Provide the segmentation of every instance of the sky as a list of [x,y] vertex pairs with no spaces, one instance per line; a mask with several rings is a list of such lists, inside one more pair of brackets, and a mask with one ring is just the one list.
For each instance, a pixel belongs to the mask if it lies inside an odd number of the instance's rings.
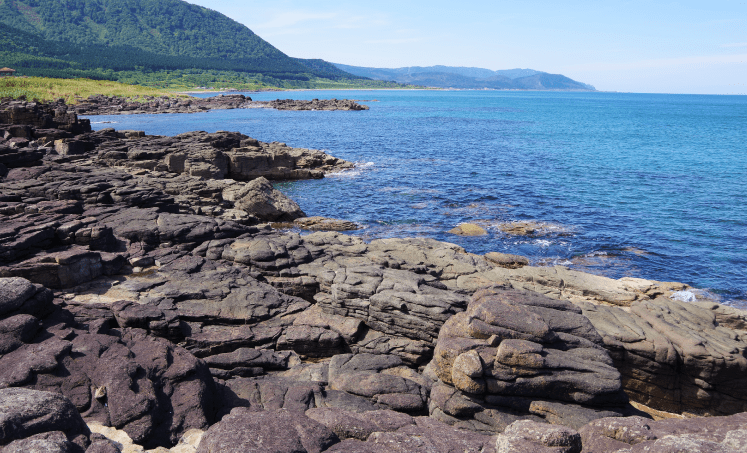
[[658,93],[747,94],[747,0],[735,1],[706,0],[696,1],[505,1],[379,0],[375,1],[291,0],[262,1],[248,0],[187,0],[192,3],[218,11],[243,24],[287,55],[300,58],[320,58],[330,62],[359,66],[387,68],[440,65],[477,67],[491,69],[527,68],[564,75],[606,91]]

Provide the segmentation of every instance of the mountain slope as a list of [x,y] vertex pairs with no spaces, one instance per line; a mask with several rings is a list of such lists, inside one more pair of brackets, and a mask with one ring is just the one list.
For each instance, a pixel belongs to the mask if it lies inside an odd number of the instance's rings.
[[277,60],[279,65],[300,70],[299,64],[263,40],[246,27],[217,12],[178,0],[24,0],[4,0],[0,6],[0,21],[10,26],[39,35],[48,40],[87,44],[122,45],[134,47],[157,54],[212,58],[226,58],[234,60],[263,58]]
[[546,73],[530,69],[517,69],[493,71],[489,69],[466,67],[433,66],[427,67],[381,68],[358,67],[334,63],[338,68],[352,74],[377,80],[386,80],[411,84],[442,88],[503,89],[565,90],[595,90],[592,86],[573,80],[563,75]]
[[[177,0],[0,0],[0,25],[5,25],[6,39],[18,39],[24,32],[34,36],[37,41],[59,43],[58,46],[42,46],[27,54],[69,61],[71,54],[64,49],[76,49],[76,44],[96,49],[103,58],[101,67],[108,68],[111,63],[129,68],[135,60],[164,60],[168,67],[226,70],[265,74],[275,77],[291,74],[307,74],[327,78],[358,78],[320,60],[312,64],[287,56],[241,24],[215,11]],[[121,62],[118,53],[125,48],[127,55],[126,62]],[[80,55],[72,55],[73,61],[78,62]],[[76,53],[87,52],[82,48]],[[55,53],[49,50],[61,50]]]

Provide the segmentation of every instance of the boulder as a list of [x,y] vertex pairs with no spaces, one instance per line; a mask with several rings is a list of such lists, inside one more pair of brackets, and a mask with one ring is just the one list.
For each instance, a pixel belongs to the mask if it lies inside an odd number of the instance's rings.
[[329,366],[329,389],[342,391],[370,399],[381,406],[404,412],[418,412],[425,409],[428,396],[428,391],[425,380],[414,371],[404,366],[404,362],[399,357],[392,355],[352,354],[343,354],[332,357]]
[[49,446],[51,450],[70,451],[75,451],[68,442],[76,444],[80,449],[88,446],[90,431],[70,400],[57,393],[33,390],[22,388],[2,388],[0,392],[0,445],[6,445],[14,441],[18,442],[11,447],[11,451],[26,448],[36,448],[41,451],[42,446]]
[[[13,441],[4,448],[2,452],[13,453],[74,453],[81,452],[84,450],[78,445],[69,441],[63,432],[59,431],[52,431],[31,436],[26,438]],[[90,447],[86,451],[97,449]],[[119,450],[115,450],[111,453],[114,453]]]
[[506,428],[503,433],[497,436],[496,445],[496,453],[524,452],[529,453],[580,453],[582,449],[582,439],[579,433],[570,428],[527,420],[521,420],[513,423]]
[[511,269],[515,269],[523,267],[529,265],[529,260],[525,257],[517,255],[507,254],[495,252],[490,252],[485,254],[485,258],[489,261],[496,264],[501,267]]
[[328,427],[341,439],[356,439],[364,441],[374,432],[388,432],[395,431],[404,426],[415,424],[415,419],[409,415],[389,410],[376,410],[363,413],[358,413],[339,408],[322,407],[324,408],[313,408],[306,411],[306,416]]
[[18,277],[14,277],[4,278],[0,277],[0,317],[8,317],[19,314],[24,314],[41,317],[50,313],[55,309],[52,303],[53,295],[51,291],[41,285],[32,283],[28,280]]
[[520,415],[541,417],[551,422],[577,428],[592,419],[611,415],[608,408],[625,406],[628,400],[621,388],[620,375],[602,344],[602,339],[590,323],[572,303],[547,298],[534,293],[492,287],[476,292],[466,311],[450,318],[441,329],[431,365],[438,380],[431,392],[430,413],[452,423],[467,419],[477,419],[485,429],[501,430]]
[[288,411],[283,409],[254,412],[244,408],[236,408],[219,422],[209,428],[204,434],[197,450],[198,453],[220,452],[225,453],[241,453],[252,451],[271,453],[320,453],[339,441],[336,435],[325,426],[307,417],[301,412]]
[[249,183],[239,192],[234,196],[236,201],[235,204],[236,208],[241,209],[254,215],[261,220],[270,221],[292,221],[297,218],[306,216],[298,205],[273,187],[267,179],[260,177]]

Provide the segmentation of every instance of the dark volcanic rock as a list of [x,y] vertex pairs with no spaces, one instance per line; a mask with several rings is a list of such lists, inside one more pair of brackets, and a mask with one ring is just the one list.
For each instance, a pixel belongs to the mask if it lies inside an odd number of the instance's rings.
[[496,453],[516,452],[537,453],[580,453],[582,449],[582,439],[578,432],[570,428],[543,423],[539,423],[529,420],[521,420],[513,423],[506,428],[502,434],[498,435],[496,443]]
[[204,98],[180,96],[176,97],[163,96],[159,97],[146,96],[139,100],[130,100],[126,98],[114,96],[93,95],[73,106],[75,112],[79,114],[93,115],[177,113],[191,113],[204,112],[210,110],[218,110],[244,108],[271,108],[282,110],[369,110],[368,106],[358,104],[354,101],[345,99],[340,100],[336,99],[324,100],[314,99],[310,101],[304,100],[296,100],[254,101],[249,97],[239,94],[220,94],[216,96]]
[[747,451],[747,412],[729,416],[682,419],[668,419],[656,421],[648,420],[641,417],[603,418],[590,423],[579,430],[583,440],[583,452],[602,453],[621,451],[662,453],[671,452],[714,452],[733,453]]
[[[172,137],[146,136],[142,131],[89,130],[60,102],[54,116],[44,119],[45,106],[15,103],[9,119],[32,118],[28,124],[0,124],[0,154],[15,163],[0,182],[0,387],[52,391],[66,396],[86,420],[122,429],[145,447],[172,446],[189,428],[206,429],[223,416],[232,423],[213,425],[204,451],[229,440],[242,449],[264,436],[281,450],[316,451],[577,451],[579,429],[587,452],[626,448],[740,450],[745,436],[737,416],[716,425],[704,420],[655,422],[654,437],[628,442],[622,432],[644,432],[645,419],[620,417],[633,412],[622,389],[639,402],[678,412],[725,414],[745,411],[747,314],[717,304],[672,302],[668,296],[681,285],[636,279],[613,280],[559,267],[533,268],[521,257],[499,254],[473,255],[458,246],[429,239],[386,239],[369,241],[335,232],[299,233],[256,224],[261,221],[291,221],[304,213],[270,184],[273,179],[315,178],[353,165],[317,151],[260,142],[237,132],[194,132]],[[83,444],[55,429],[13,440],[12,450],[79,451]],[[304,217],[296,222],[310,228],[347,227],[346,222]],[[114,444],[92,437],[91,451],[111,452]],[[226,97],[225,106],[242,99]]]
[[90,121],[85,119],[78,119],[76,114],[67,107],[62,99],[55,103],[44,104],[32,102],[1,99],[0,104],[0,124],[16,125],[21,127],[7,127],[9,137],[15,137],[32,138],[31,127],[42,129],[56,129],[70,133],[77,134],[90,131]]
[[374,432],[386,432],[395,431],[404,426],[415,424],[415,419],[408,415],[390,410],[376,410],[363,413],[358,413],[339,408],[314,408],[306,411],[306,415],[331,429],[340,439],[356,439],[364,441]]
[[91,306],[92,312],[85,324],[79,324],[75,318],[85,319],[67,310],[53,307],[50,292],[17,278],[0,280],[0,294],[16,308],[11,314],[27,311],[37,316],[45,316],[42,322],[28,314],[6,315],[0,322],[0,387],[21,387],[55,392],[67,397],[87,419],[125,430],[135,441],[149,445],[171,445],[189,428],[207,428],[215,413],[215,386],[207,366],[184,349],[162,339],[148,335],[145,330],[125,328],[113,330],[108,327],[117,319],[142,323],[146,320],[149,328],[156,332],[168,331],[167,326],[158,325],[165,320],[162,314],[142,310],[127,314],[129,303],[113,304],[116,319],[108,310]]
[[68,453],[81,452],[84,450],[78,445],[69,441],[63,432],[59,431],[52,431],[39,434],[22,439],[13,441],[2,450],[5,453]]
[[[20,388],[5,388],[0,390],[0,445],[6,445],[14,441],[19,442],[10,447],[10,451],[19,450],[23,447],[30,448],[35,444],[51,447],[59,446],[60,451],[76,451],[88,445],[90,431],[74,406],[68,399],[57,393],[38,391]],[[68,441],[77,445],[77,449],[72,445],[68,445]],[[56,432],[61,433],[62,436],[51,434]],[[70,450],[62,450],[63,446]],[[44,437],[45,433],[50,436]]]
[[299,217],[305,217],[304,213],[296,203],[286,197],[280,192],[272,187],[268,180],[261,177],[247,184],[243,190],[237,194],[236,208],[250,212],[261,220],[270,221],[289,221]]
[[411,369],[406,367],[399,357],[392,355],[358,354],[335,355],[329,363],[329,388],[342,391],[370,399],[380,405],[394,410],[406,412],[419,412],[425,409],[428,393],[427,385],[424,379]]
[[356,111],[365,110],[369,110],[368,106],[359,104],[353,100],[343,99],[328,99],[298,100],[286,99],[284,100],[279,99],[272,101],[255,101],[250,104],[250,107],[262,107],[271,108],[279,110],[302,110],[306,111],[311,110],[352,110]]
[[207,98],[185,97],[187,96],[173,97],[163,96],[159,97],[145,96],[140,100],[130,100],[126,98],[115,96],[93,95],[75,105],[74,109],[78,114],[95,115],[175,113],[189,113],[202,112],[215,109],[233,109],[245,107],[253,99],[239,94],[221,95]]
[[260,451],[270,453],[320,453],[338,441],[337,435],[323,425],[307,417],[303,413],[284,410],[253,412],[243,408],[237,408],[212,427],[204,434],[197,451],[201,453],[221,452],[228,453],[241,453],[249,451]]

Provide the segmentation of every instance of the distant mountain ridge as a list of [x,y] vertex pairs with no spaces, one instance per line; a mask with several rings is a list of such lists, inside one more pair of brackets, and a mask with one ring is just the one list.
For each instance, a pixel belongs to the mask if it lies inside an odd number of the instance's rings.
[[488,69],[471,67],[432,66],[428,67],[378,68],[363,67],[332,63],[338,68],[348,73],[377,80],[394,81],[400,83],[442,88],[495,89],[567,90],[596,90],[593,86],[573,80],[560,74],[551,74],[531,69],[514,69],[493,71]]

